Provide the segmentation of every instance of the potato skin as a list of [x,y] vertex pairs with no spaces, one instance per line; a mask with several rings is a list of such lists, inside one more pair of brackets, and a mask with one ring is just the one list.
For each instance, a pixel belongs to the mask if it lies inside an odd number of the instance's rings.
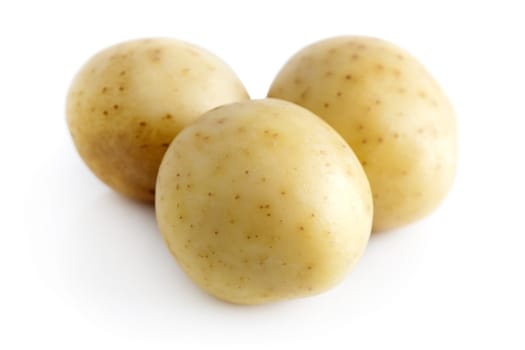
[[372,215],[372,200],[369,184],[358,160],[343,139],[327,124],[307,110],[285,101],[268,99],[236,103],[216,108],[182,131],[171,144],[160,166],[157,187],[156,212],[159,228],[171,252],[187,275],[198,285],[211,294],[230,303],[255,304],[321,293],[340,281],[363,253],[371,231]]
[[115,190],[127,196],[144,201],[153,201],[156,176],[162,157],[170,143],[181,129],[206,111],[219,105],[247,99],[248,95],[242,84],[231,69],[217,57],[202,48],[174,39],[156,38],[129,41],[108,48],[95,55],[83,66],[74,79],[68,93],[66,110],[68,126],[79,154],[95,175]]
[[374,199],[374,232],[399,227],[423,217],[437,207],[451,188],[455,174],[457,155],[457,132],[455,115],[448,99],[433,78],[417,60],[404,50],[390,43],[376,38],[352,36],[344,36],[324,40],[313,44],[301,50],[289,60],[278,74],[269,91],[268,96],[284,99],[299,104],[321,117],[338,131],[352,148],[362,163],[371,185]]

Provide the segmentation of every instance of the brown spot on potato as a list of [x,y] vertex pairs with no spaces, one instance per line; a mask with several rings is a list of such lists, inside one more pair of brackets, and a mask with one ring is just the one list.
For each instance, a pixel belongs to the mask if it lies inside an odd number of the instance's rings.
[[363,139],[362,139],[361,143],[363,144],[367,144],[367,139],[365,138]]
[[162,147],[166,148],[169,147],[169,143],[162,143],[161,146]]
[[354,62],[355,61],[359,59],[359,55],[357,54],[352,54],[351,58]]
[[308,87],[300,94],[300,98],[303,99],[305,99],[307,96],[309,92],[310,88]]
[[339,97],[343,96],[342,95],[342,94],[339,90],[336,95]]
[[384,139],[383,141],[383,137],[378,137],[377,141],[379,142],[377,143],[383,143]]
[[144,121],[141,121],[139,124],[139,126],[144,127],[148,124]]
[[384,66],[381,64],[376,64],[375,66],[375,70],[378,71],[382,71],[384,70]]
[[119,105],[118,104],[114,104],[116,105],[113,105],[113,109],[118,110],[119,109]]
[[350,74],[346,74],[345,77],[346,80],[351,80],[352,79],[352,75]]
[[329,103],[324,103],[324,108],[328,108],[329,107]]

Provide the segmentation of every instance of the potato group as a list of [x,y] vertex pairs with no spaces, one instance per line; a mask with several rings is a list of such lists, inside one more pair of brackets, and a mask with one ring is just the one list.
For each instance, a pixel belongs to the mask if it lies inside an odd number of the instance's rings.
[[369,184],[358,160],[343,139],[330,127],[310,112],[291,103],[271,99],[230,104],[210,111],[180,133],[170,146],[161,164],[157,186],[156,209],[159,228],[170,250],[186,274],[203,289],[221,299],[235,303],[252,304],[316,294],[338,283],[362,254],[370,234],[372,219],[372,200]]
[[352,148],[360,160],[370,182],[374,200],[374,230],[379,231],[402,226],[426,215],[440,203],[451,187],[455,173],[457,153],[457,136],[455,116],[449,100],[432,77],[418,61],[408,53],[395,45],[379,39],[365,37],[343,36],[317,42],[301,50],[290,59],[276,77],[267,96],[289,100],[310,110],[322,118],[337,130]]
[[67,99],[67,122],[78,152],[88,166],[101,180],[120,193],[139,200],[153,201],[156,177],[161,160],[169,144],[182,128],[199,117],[204,112],[219,105],[247,99],[248,95],[234,72],[216,56],[197,46],[177,40],[160,38],[130,41],[107,48],[94,56],[83,66],[71,85]]
[[128,41],[103,50],[91,58],[74,77],[67,98],[67,124],[78,152],[93,173],[114,190],[131,198],[154,203],[159,230],[169,250],[186,275],[207,293],[228,302],[240,304],[257,304],[318,294],[334,286],[342,280],[363,254],[371,232],[400,227],[421,218],[436,208],[451,188],[456,169],[457,135],[455,115],[449,100],[436,82],[420,63],[406,51],[386,41],[370,37],[344,36],[319,41],[298,52],[283,67],[273,82],[266,99],[250,100],[244,87],[231,68],[210,52],[186,42],[164,38]]

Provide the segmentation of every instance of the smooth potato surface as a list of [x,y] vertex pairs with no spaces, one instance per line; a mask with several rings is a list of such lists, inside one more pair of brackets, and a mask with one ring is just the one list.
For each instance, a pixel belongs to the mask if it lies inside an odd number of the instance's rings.
[[305,109],[284,101],[269,99],[237,103],[216,108],[182,131],[171,144],[162,162],[157,182],[156,213],[159,227],[170,250],[186,274],[205,291],[221,299],[234,303],[253,304],[316,294],[329,288],[341,280],[362,254],[370,235],[372,216],[372,200],[369,185],[360,163],[346,143],[332,128]]
[[67,122],[78,152],[91,170],[104,182],[117,191],[130,197],[153,202],[156,176],[162,157],[171,141],[183,127],[206,111],[219,105],[247,99],[247,94],[242,84],[231,69],[216,56],[194,45],[173,39],[143,39],[127,42],[107,48],[90,59],[82,68],[73,81],[67,97]]
[[417,60],[405,51],[383,40],[373,38],[348,36],[324,40],[313,44],[300,51],[289,60],[276,77],[267,96],[285,99],[305,107],[321,117],[338,131],[352,148],[362,163],[371,185],[374,201],[374,230],[378,231],[402,226],[426,215],[440,203],[451,187],[455,173],[457,153],[457,136],[455,115],[448,99],[433,78]]

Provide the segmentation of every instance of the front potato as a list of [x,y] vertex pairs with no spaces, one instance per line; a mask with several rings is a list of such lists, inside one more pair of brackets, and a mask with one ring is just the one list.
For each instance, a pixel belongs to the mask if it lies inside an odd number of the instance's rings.
[[370,188],[360,163],[343,139],[330,127],[305,109],[284,101],[269,99],[231,104],[216,108],[182,131],[171,144],[161,164],[157,185],[156,212],[159,228],[171,252],[184,271],[197,285],[218,298],[235,303],[253,304],[316,294],[329,288],[341,280],[362,254],[370,235],[372,215],[372,202]]
[[67,122],[78,152],[88,166],[101,180],[120,193],[139,200],[153,201],[156,176],[162,157],[171,141],[183,127],[206,111],[219,105],[247,99],[247,94],[242,84],[231,69],[217,57],[205,50],[194,45],[173,39],[145,39],[126,42],[103,50],[88,61],[73,80],[67,99]]
[[455,173],[457,148],[455,115],[446,96],[431,76],[419,62],[402,49],[382,40],[365,37],[337,37],[312,44],[299,52],[285,65],[272,84],[268,96],[285,99],[307,108],[324,119],[342,135],[360,159],[371,185],[374,201],[374,230],[379,231],[402,226],[426,215],[438,205],[450,190]]

